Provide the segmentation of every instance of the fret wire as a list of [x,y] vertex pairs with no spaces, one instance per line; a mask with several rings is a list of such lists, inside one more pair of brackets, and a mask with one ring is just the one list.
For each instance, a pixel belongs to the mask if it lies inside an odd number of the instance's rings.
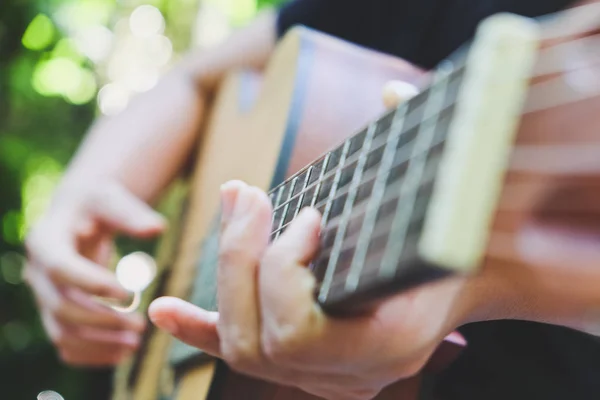
[[275,203],[275,207],[273,208],[277,208],[280,204],[282,194],[283,190],[283,187],[280,187],[278,191]]
[[[381,238],[390,233],[389,227],[376,227],[370,232],[369,241],[372,241],[376,239]],[[344,244],[338,251],[341,253],[352,248],[356,248],[358,244],[358,236],[354,234],[354,236],[346,238],[344,242],[348,241],[349,242]],[[425,214],[411,216],[411,221],[409,222],[414,222],[425,216]],[[323,256],[327,256],[331,254],[332,250],[326,252],[322,252]],[[341,272],[338,274],[336,270],[336,273],[334,273],[334,277],[338,275],[344,275],[347,273],[345,272]],[[361,271],[361,277],[364,271]],[[347,277],[343,280],[347,281]],[[345,287],[347,284],[345,281]],[[365,255],[365,259],[367,258]]]
[[[340,166],[338,166],[326,174],[321,176],[319,180],[306,188],[308,190],[315,186],[323,180],[327,179],[336,173]],[[372,146],[368,155],[370,155],[381,148],[386,145],[387,141],[383,140],[384,141],[375,140],[373,146]],[[360,156],[356,154],[346,160],[347,163],[351,163],[355,161]],[[455,105],[455,103],[453,103],[441,110],[441,114],[446,111]],[[414,125],[410,128],[405,128],[400,134],[404,134],[408,132],[417,125]],[[278,209],[283,207],[287,204],[285,203],[278,205]],[[289,202],[295,198],[291,198],[286,201]],[[407,118],[413,114],[409,114],[405,117]],[[427,119],[424,119],[423,122],[427,122]],[[278,210],[276,208],[274,211]],[[428,118],[432,117],[427,117]]]
[[[288,200],[285,204],[285,207],[281,217],[281,221],[280,228],[276,234],[275,239],[277,239],[280,235],[282,231],[281,225],[282,227],[288,215],[287,215],[290,210],[289,211],[290,206],[290,202],[288,198]],[[294,177],[291,181],[291,182],[288,193],[290,198],[291,198],[293,192],[296,184],[297,184],[298,177]]]
[[313,196],[314,198],[312,202],[313,204],[318,196],[321,189],[322,183],[324,179],[326,169],[329,163],[330,158],[331,156],[331,152],[330,152],[326,154],[323,165],[321,169],[319,178],[316,183],[315,186],[316,187],[315,192]]
[[[331,156],[331,152],[328,152],[323,160],[323,164],[319,173],[319,178],[317,179],[315,187],[316,187],[311,200],[311,207],[313,207],[320,190],[324,175],[326,170]],[[309,268],[312,272],[314,269],[314,260],[309,264]],[[321,229],[323,225],[323,223],[321,220]],[[308,178],[307,181],[308,183]]]
[[[271,225],[272,227],[275,221],[276,213],[275,211],[279,204],[281,200],[282,194],[284,189],[281,185],[277,190],[277,195],[276,197],[275,204],[273,207],[272,218]],[[274,232],[276,232],[279,230],[283,220],[283,218],[278,224],[277,228],[275,228]]]
[[341,172],[343,168],[349,148],[350,141],[348,139],[344,144],[342,149],[342,153],[335,169],[336,172],[328,195],[324,211],[322,216],[321,227],[322,229],[326,225],[327,221],[330,211],[333,199],[335,197],[338,183],[341,176]]
[[[340,225],[336,233],[334,244],[329,261],[326,266],[325,275],[320,289],[319,296],[320,301],[325,301],[328,295],[334,273],[336,268],[339,255],[339,249],[343,244],[346,230],[356,194],[361,182],[364,167],[366,163],[373,137],[376,131],[377,123],[375,122],[370,125],[367,131],[365,139],[360,152],[358,163],[351,181],[348,195],[345,202]],[[346,148],[349,147],[350,140],[348,140]]]
[[[363,176],[361,183],[361,185],[366,184],[378,177],[377,171],[373,172],[368,172],[368,174]],[[410,160],[410,158],[405,158],[407,159],[402,159],[398,162],[392,164],[390,170],[407,164]],[[336,197],[330,201],[334,201],[348,193],[349,188],[346,187],[342,190],[336,192]],[[446,138],[440,138],[433,143],[431,147],[434,148],[444,142]],[[319,202],[321,203],[312,204],[311,207],[318,208],[323,205],[329,201],[327,198],[326,200]],[[313,198],[316,200],[316,193]],[[280,228],[286,228],[284,226]],[[275,234],[275,231],[271,232]]]
[[[428,114],[436,116],[425,125],[421,125],[415,146],[413,150],[414,158],[410,161],[401,190],[398,202],[403,205],[396,210],[380,269],[379,276],[384,279],[393,277],[396,272],[396,264],[404,249],[406,236],[415,204],[419,185],[426,166],[428,151],[422,151],[429,149],[434,138],[440,109],[441,108],[440,99],[443,100],[449,81],[444,79],[447,75],[444,67],[436,72],[426,110]],[[393,239],[394,243],[391,247],[390,239]]]
[[297,194],[298,199],[296,209],[294,215],[295,219],[301,210],[301,207],[304,197],[305,196],[309,178],[314,168],[313,166],[310,166],[305,177],[303,182],[301,191]]
[[377,214],[386,190],[386,183],[393,164],[397,146],[402,135],[402,128],[404,124],[408,108],[406,102],[404,107],[397,109],[390,131],[393,133],[395,128],[398,134],[390,134],[386,143],[383,157],[375,176],[375,181],[371,196],[368,202],[365,218],[359,233],[357,243],[357,249],[353,256],[351,264],[345,284],[346,290],[352,290],[357,287],[369,246],[370,242],[369,238],[373,233],[375,227]]
[[[347,250],[359,243],[358,234],[351,235],[353,236],[345,238],[345,242],[344,246],[340,250],[340,252]],[[424,187],[429,184],[431,184],[436,175],[435,173],[435,169],[432,169],[428,175],[428,178],[423,181],[419,188],[420,189]],[[336,219],[329,221],[327,228],[329,229],[334,228],[339,226],[342,217],[337,217]],[[397,201],[400,197],[397,195],[388,195],[383,197],[382,204],[385,204],[390,201],[393,200]],[[352,210],[359,216],[361,212],[365,211],[366,207],[364,206],[356,210]],[[323,251],[322,255],[326,256],[331,253],[331,247],[330,249]],[[392,185],[401,187],[401,181]],[[410,222],[414,222],[416,220],[412,218]],[[389,234],[389,228],[388,231]]]
[[[310,207],[315,207],[315,204],[322,179],[323,178],[325,169],[323,167],[319,173],[319,177],[315,186],[315,190],[314,190],[311,198]],[[324,162],[324,166],[327,163],[329,155],[328,154]],[[305,190],[309,190],[308,185],[306,189],[305,187]],[[308,179],[307,182],[308,184]]]

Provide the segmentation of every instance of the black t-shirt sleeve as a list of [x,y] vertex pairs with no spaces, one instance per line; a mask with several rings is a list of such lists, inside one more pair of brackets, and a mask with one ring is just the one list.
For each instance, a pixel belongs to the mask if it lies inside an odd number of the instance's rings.
[[405,58],[413,62],[419,63],[417,52],[437,11],[433,5],[438,2],[434,0],[406,1],[394,0],[293,0],[284,5],[279,11],[277,26],[278,33],[281,37],[287,30],[296,25],[303,25],[316,30],[327,33],[360,45]]
[[283,35],[287,30],[295,25],[303,25],[373,49],[400,57],[426,68],[433,67],[472,37],[479,22],[490,15],[500,12],[511,12],[528,16],[537,16],[558,11],[574,1],[572,0],[383,0],[291,0],[280,8],[277,24],[278,34]]

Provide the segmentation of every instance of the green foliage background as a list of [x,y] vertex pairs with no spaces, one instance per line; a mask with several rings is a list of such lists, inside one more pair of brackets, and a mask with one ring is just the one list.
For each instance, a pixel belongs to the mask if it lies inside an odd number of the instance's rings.
[[[196,9],[198,0],[155,0],[149,1],[127,0],[1,0],[0,5],[0,231],[1,235],[0,246],[0,399],[15,400],[34,400],[40,391],[50,389],[60,393],[68,400],[107,399],[110,371],[93,371],[68,368],[60,363],[42,328],[30,291],[22,282],[21,270],[24,259],[22,240],[29,225],[44,209],[64,168],[96,114],[95,89],[89,99],[80,97],[75,103],[64,96],[44,94],[32,83],[41,64],[57,56],[57,49],[66,34],[56,26],[41,39],[38,31],[35,44],[25,48],[23,35],[37,15],[42,14],[52,17],[54,12],[67,3],[87,4],[110,12],[106,24],[109,29],[117,17],[142,4],[152,4],[161,10],[166,20],[166,34],[172,40],[175,51],[180,53],[188,47],[192,10]],[[282,0],[205,0],[214,3],[226,3],[231,19],[237,24],[245,23],[260,7],[271,6]],[[96,74],[96,65],[77,52],[68,54],[81,70]],[[236,15],[237,10],[243,10],[243,15]]]

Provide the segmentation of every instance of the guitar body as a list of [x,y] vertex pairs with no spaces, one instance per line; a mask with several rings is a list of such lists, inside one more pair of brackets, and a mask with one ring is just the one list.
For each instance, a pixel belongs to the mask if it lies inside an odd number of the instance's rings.
[[[224,82],[213,103],[212,114],[200,145],[197,168],[194,177],[182,243],[171,284],[171,293],[185,297],[189,282],[193,281],[194,269],[200,243],[209,232],[213,219],[219,208],[218,197],[220,184],[232,179],[239,179],[267,190],[341,142],[372,119],[383,113],[382,90],[387,81],[395,79],[416,83],[423,78],[424,72],[403,61],[364,49],[303,28],[297,28],[287,35],[279,46],[264,74],[251,71],[240,71],[229,76]],[[284,400],[316,398],[300,391],[277,386],[245,377],[230,370],[222,363],[216,370],[214,362],[209,361],[177,370],[177,400],[195,400],[207,397],[211,386],[209,399],[278,399]],[[415,399],[420,379],[416,378],[390,388],[378,398],[383,399]]]

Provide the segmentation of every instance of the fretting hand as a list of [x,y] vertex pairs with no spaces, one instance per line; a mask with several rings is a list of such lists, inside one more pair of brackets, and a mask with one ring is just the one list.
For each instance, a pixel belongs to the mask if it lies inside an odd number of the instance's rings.
[[160,298],[150,306],[150,317],[154,323],[185,342],[223,359],[236,370],[263,379],[301,388],[306,391],[329,399],[369,399],[393,381],[412,376],[422,368],[443,338],[464,321],[469,307],[461,294],[465,278],[449,279],[390,299],[366,316],[342,319],[327,316],[314,301],[315,278],[306,267],[317,249],[320,220],[318,212],[312,209],[304,209],[281,237],[272,244],[268,243],[271,224],[271,205],[266,193],[239,182],[229,182],[222,190],[223,217],[218,274],[219,313],[208,312],[176,298]]

